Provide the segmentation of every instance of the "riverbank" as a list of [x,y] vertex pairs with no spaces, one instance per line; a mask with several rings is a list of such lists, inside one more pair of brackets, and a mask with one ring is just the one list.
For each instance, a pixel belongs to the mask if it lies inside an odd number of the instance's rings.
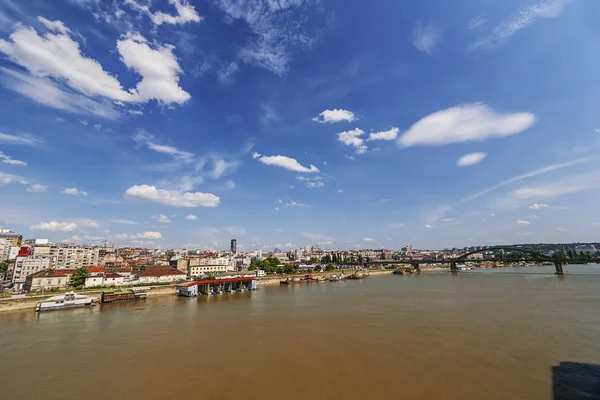
[[[39,302],[51,297],[58,295],[60,293],[52,293],[47,295],[29,296],[22,295],[5,298],[0,298],[0,313],[12,311],[26,310],[30,309],[31,310],[35,309],[35,305]],[[175,295],[176,293],[175,285],[167,286],[161,285],[163,286],[157,286],[151,287],[146,291],[147,297],[163,296],[168,295]],[[80,294],[84,294],[94,298],[96,303],[99,303],[102,292],[102,290],[92,290],[90,291],[79,292]]]

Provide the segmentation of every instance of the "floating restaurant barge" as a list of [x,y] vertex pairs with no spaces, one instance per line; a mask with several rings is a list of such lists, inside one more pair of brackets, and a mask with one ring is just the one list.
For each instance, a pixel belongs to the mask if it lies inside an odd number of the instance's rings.
[[125,289],[121,290],[104,290],[101,296],[101,303],[109,303],[129,301],[144,299],[146,298],[146,293],[142,291],[138,291],[130,289]]
[[213,295],[226,293],[241,292],[248,290],[256,290],[258,287],[258,281],[254,278],[241,277],[237,278],[229,278],[219,279],[188,282],[176,285],[178,295],[186,297],[194,297],[200,294],[205,295]]

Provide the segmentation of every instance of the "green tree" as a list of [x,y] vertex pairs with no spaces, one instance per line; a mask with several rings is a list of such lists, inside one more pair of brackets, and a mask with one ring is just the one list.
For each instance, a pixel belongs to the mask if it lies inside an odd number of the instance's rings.
[[84,285],[85,284],[85,280],[90,276],[89,270],[85,267],[81,267],[77,269],[76,269],[72,275],[71,276],[70,281],[70,285],[74,287],[79,287]]
[[329,264],[325,267],[325,271],[333,271],[334,269],[334,268],[333,264]]
[[315,272],[320,272],[322,269],[321,265],[317,265],[314,269]]
[[321,262],[325,264],[328,264],[332,262],[332,259],[330,255],[328,254],[326,255],[325,256],[321,258]]
[[283,267],[284,271],[284,273],[289,274],[295,274],[296,271],[293,265],[289,264],[288,264]]
[[278,274],[283,274],[284,272],[284,268],[280,266],[281,267],[276,267],[275,273],[276,272]]
[[169,250],[166,253],[166,257],[168,262],[169,261],[175,256],[175,252],[173,250]]

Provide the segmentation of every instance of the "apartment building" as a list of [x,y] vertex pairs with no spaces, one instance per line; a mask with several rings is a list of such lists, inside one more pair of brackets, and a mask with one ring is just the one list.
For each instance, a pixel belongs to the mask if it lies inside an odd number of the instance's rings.
[[188,276],[200,276],[205,274],[209,274],[222,273],[227,272],[231,264],[231,259],[227,257],[212,257],[208,258],[195,258],[189,260],[188,269]]
[[15,233],[15,232],[5,229],[0,229],[0,262],[8,259],[11,252],[11,248],[20,246],[22,240],[22,236]]
[[16,257],[13,270],[12,281],[15,286],[19,289],[25,284],[27,277],[43,270],[55,268],[55,266],[51,257],[41,255],[23,256]]
[[36,244],[34,251],[34,255],[47,256],[53,258],[56,268],[75,268],[95,266],[100,261],[99,254],[99,248],[90,246],[65,245],[49,244]]

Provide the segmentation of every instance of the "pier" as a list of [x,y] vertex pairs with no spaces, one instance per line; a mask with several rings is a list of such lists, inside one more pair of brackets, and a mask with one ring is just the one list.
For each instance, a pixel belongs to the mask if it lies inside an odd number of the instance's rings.
[[256,290],[258,287],[258,282],[255,278],[239,277],[237,278],[230,278],[207,280],[188,282],[176,285],[177,293],[178,296],[193,297],[200,295],[211,295],[238,292],[242,292],[248,290]]

